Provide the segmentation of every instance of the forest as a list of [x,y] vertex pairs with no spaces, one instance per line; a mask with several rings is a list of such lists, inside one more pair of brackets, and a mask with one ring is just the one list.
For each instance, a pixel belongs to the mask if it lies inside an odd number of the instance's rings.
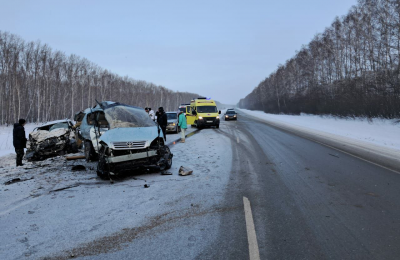
[[151,107],[155,110],[161,105],[166,110],[177,110],[179,104],[189,102],[193,97],[197,97],[197,94],[185,92],[176,92],[155,84],[140,80],[135,80],[127,76],[123,77],[104,69],[84,58],[74,55],[67,55],[60,51],[54,51],[49,45],[38,42],[26,42],[18,36],[10,33],[0,31],[0,124],[10,124],[16,122],[20,118],[25,118],[29,122],[44,122],[57,119],[72,118],[75,113],[96,104],[96,100],[109,100],[142,107]]
[[288,60],[255,87],[253,91],[239,102],[239,107],[254,110],[261,110],[268,113],[274,113],[295,114],[304,113],[325,115],[374,117],[393,118],[400,118],[400,65],[399,61],[400,47],[400,0],[359,0],[357,5],[353,6],[345,16],[335,18],[332,24],[321,33],[317,34],[307,45],[301,47],[292,58]]

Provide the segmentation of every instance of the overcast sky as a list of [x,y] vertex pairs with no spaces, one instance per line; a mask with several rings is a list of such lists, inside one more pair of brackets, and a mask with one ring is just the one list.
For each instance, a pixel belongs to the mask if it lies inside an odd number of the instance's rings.
[[38,40],[49,45],[55,50],[61,50],[68,54],[76,54],[122,76],[127,75],[135,79],[145,80],[174,90],[194,92],[204,96],[208,96],[227,104],[234,104],[251,92],[255,86],[299,50],[303,44],[307,44],[317,32],[321,32],[332,23],[335,17],[345,15],[357,0],[281,0],[247,1],[221,0],[203,1],[187,0],[183,1],[163,0],[158,1],[146,0],[135,1],[63,0],[25,0],[0,0],[0,30],[17,34],[27,41]]

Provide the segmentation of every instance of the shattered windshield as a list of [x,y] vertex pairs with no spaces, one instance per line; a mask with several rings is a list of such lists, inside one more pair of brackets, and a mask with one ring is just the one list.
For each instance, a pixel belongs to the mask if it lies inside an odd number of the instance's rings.
[[197,108],[197,112],[200,113],[216,113],[217,111],[217,107],[215,106],[198,106]]
[[108,108],[104,109],[106,119],[110,125],[110,129],[118,128],[141,127],[148,127],[155,126],[155,124],[148,115],[143,109],[126,106],[116,106]]
[[61,123],[57,123],[50,127],[49,131],[53,131],[53,130],[62,128],[64,129],[68,129],[69,127],[68,123],[67,122],[63,122]]

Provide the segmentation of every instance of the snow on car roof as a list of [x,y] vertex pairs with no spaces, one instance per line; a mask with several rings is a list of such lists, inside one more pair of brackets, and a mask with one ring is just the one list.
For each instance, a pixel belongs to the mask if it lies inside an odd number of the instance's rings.
[[57,120],[44,123],[39,127],[41,127],[49,125],[52,125],[58,123],[69,122],[73,122],[69,119],[64,119],[62,120]]

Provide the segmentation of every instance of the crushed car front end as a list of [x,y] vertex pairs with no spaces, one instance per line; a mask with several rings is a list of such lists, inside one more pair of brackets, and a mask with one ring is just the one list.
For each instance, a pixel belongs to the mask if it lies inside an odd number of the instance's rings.
[[153,168],[166,169],[172,166],[172,154],[169,149],[164,143],[162,132],[141,108],[133,107],[117,103],[114,105],[104,108],[106,118],[110,126],[110,130],[102,134],[98,141],[100,145],[99,151],[98,174],[101,178],[109,178],[110,175],[114,175],[124,171],[133,171],[142,168]]
[[61,120],[47,123],[42,126],[35,128],[29,135],[29,147],[26,154],[25,158],[30,161],[35,160],[42,160],[51,157],[60,155],[71,152],[77,152],[78,148],[76,143],[74,131],[73,133],[72,128],[72,122],[69,120]]

